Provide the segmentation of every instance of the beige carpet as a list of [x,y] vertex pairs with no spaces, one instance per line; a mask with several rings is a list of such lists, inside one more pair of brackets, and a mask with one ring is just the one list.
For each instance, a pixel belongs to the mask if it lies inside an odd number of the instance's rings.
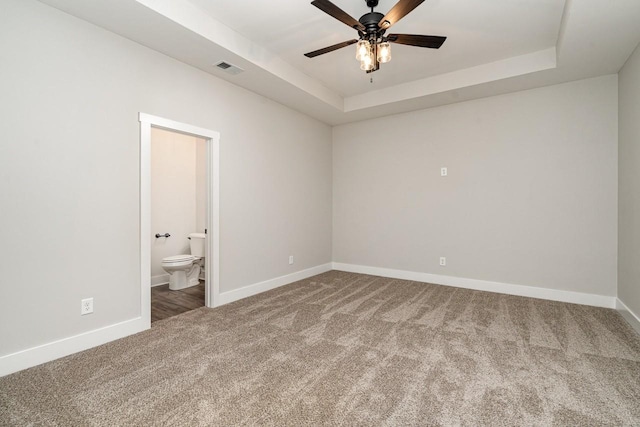
[[0,379],[0,425],[184,425],[573,425],[640,425],[640,338],[617,312],[610,310],[333,271],[216,309],[203,308],[157,323],[149,331]]

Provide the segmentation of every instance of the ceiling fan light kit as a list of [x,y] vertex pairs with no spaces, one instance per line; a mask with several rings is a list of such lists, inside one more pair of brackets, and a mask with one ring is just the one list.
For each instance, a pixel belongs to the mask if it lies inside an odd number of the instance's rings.
[[362,39],[357,42],[356,49],[356,60],[361,61],[363,60],[365,56],[369,55],[370,49],[370,43],[366,40]]
[[391,46],[389,42],[385,41],[386,42],[382,42],[377,45],[377,59],[379,63],[386,63],[390,61],[391,59]]
[[391,58],[391,46],[389,42],[414,46],[437,49],[444,43],[447,37],[420,35],[398,34],[385,35],[386,30],[426,0],[399,0],[388,13],[384,15],[373,10],[378,4],[378,0],[365,0],[371,12],[365,14],[357,21],[328,0],[313,0],[311,4],[338,20],[358,31],[359,38],[337,44],[305,54],[309,59],[347,46],[356,43],[356,58],[360,63],[360,68],[368,73],[374,72],[379,69],[380,64],[389,62]]
[[375,62],[373,59],[373,55],[369,53],[361,60],[360,64],[360,68],[365,71],[373,71],[375,67]]

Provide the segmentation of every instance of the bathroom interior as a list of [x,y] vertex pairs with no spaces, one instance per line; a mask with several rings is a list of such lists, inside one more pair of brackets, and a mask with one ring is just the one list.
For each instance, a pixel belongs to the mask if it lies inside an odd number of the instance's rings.
[[206,205],[206,141],[201,138],[152,127],[151,134],[151,312],[152,323],[201,307],[205,305],[205,277]]

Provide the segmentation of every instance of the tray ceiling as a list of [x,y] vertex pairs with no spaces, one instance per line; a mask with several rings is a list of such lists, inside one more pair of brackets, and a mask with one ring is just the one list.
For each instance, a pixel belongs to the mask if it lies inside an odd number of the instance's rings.
[[[441,35],[449,37],[439,50],[392,44],[392,60],[375,73],[367,74],[360,70],[353,45],[312,59],[304,57],[303,53],[358,37],[355,31],[311,5],[309,0],[274,0],[267,2],[243,0],[40,0],[48,4],[212,74],[331,124],[360,120],[439,105],[618,72],[640,40],[640,1],[634,0],[473,0],[427,0],[393,27],[391,32]],[[364,0],[333,0],[335,4],[357,19],[368,11]],[[213,65],[220,61],[225,61],[244,69],[243,73],[231,76]],[[381,0],[376,10],[384,14],[395,4],[395,0]]]

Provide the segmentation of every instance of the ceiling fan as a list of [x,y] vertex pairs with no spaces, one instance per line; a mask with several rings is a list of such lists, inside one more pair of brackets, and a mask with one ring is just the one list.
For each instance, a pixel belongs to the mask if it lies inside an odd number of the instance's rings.
[[440,48],[447,37],[423,35],[399,34],[389,34],[385,36],[385,32],[393,25],[426,0],[399,0],[386,15],[373,11],[378,4],[378,0],[366,0],[367,7],[371,8],[371,12],[364,14],[358,21],[352,17],[328,0],[313,0],[311,4],[333,17],[358,31],[359,39],[353,39],[304,54],[309,58],[312,58],[356,43],[356,59],[361,62],[361,69],[369,73],[379,70],[379,64],[389,62],[391,58],[391,51],[389,42],[400,44],[436,49]]

